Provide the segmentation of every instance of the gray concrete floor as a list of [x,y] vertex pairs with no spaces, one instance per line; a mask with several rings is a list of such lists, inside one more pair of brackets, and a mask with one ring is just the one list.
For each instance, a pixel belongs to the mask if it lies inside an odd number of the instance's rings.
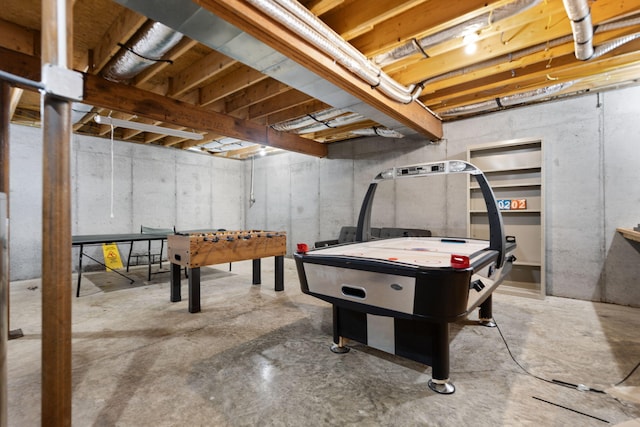
[[[341,356],[330,352],[332,310],[328,304],[301,293],[292,259],[285,259],[285,292],[273,291],[273,260],[264,259],[261,287],[251,285],[251,262],[235,262],[230,273],[227,264],[203,269],[202,313],[188,314],[184,280],[182,302],[169,303],[168,273],[156,274],[151,281],[144,281],[144,269],[135,270],[140,278],[132,287],[113,273],[85,274],[80,298],[73,299],[73,424],[77,426],[322,426],[326,425],[391,426],[515,426],[526,425],[569,426],[640,425],[640,368],[622,384],[614,386],[640,362],[640,309],[552,297],[540,300],[495,293],[493,313],[500,329],[475,326],[476,312],[471,318],[451,325],[451,378],[457,387],[454,395],[438,395],[427,389],[430,367],[352,343],[352,351]],[[38,279],[11,283],[11,329],[21,328],[25,336],[8,342],[8,378],[9,426],[40,426],[41,342],[41,284]],[[555,385],[549,380],[559,380],[604,391],[600,393]],[[502,332],[511,352],[504,346]],[[513,361],[510,353],[528,373]],[[75,293],[75,281],[69,292]]]

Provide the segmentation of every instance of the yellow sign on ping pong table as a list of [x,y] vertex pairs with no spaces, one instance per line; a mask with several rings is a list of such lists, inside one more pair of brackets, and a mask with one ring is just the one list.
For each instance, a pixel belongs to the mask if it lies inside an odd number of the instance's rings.
[[118,249],[117,244],[113,243],[103,243],[103,249],[104,259],[107,272],[114,269],[122,269],[123,267],[122,261]]

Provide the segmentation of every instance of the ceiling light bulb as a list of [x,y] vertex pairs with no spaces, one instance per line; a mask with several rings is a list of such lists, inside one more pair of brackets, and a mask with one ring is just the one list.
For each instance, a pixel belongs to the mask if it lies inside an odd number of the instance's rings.
[[476,32],[472,32],[467,34],[463,37],[463,45],[465,46],[464,50],[466,54],[470,55],[475,53],[477,50],[477,41],[478,41],[480,37],[479,36]]

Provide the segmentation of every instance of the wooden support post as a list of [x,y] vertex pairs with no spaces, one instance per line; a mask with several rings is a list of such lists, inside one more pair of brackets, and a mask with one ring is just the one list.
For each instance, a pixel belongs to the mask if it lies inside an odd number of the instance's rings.
[[[10,334],[9,328],[9,263],[4,261],[8,259],[8,231],[4,224],[0,224],[2,230],[0,254],[0,426],[5,427],[7,423],[7,352],[7,341]],[[4,221],[9,215],[8,199],[9,193],[9,134],[10,112],[10,86],[6,83],[0,81],[0,169],[1,173],[0,184],[0,193],[5,193],[5,202],[1,205],[7,212],[0,212],[0,221]]]
[[[71,130],[71,102],[46,94],[42,103],[43,153],[42,301],[42,413],[41,426],[71,426],[71,380],[71,251],[70,152]],[[72,59],[72,3],[65,0],[42,0],[42,63],[67,68]]]

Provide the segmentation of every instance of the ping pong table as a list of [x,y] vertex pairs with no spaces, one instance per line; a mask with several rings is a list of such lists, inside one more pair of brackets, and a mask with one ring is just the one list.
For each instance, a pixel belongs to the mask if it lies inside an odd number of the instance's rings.
[[[166,240],[168,235],[165,233],[160,234],[134,233],[127,233],[125,234],[110,234],[88,235],[76,235],[72,236],[72,246],[79,246],[78,276],[76,297],[79,297],[82,274],[82,265],[83,257],[86,257],[97,263],[106,267],[104,263],[91,256],[84,252],[84,246],[97,245],[108,243],[130,243],[131,246],[135,242],[148,241],[148,280],[151,280],[151,245],[152,241]],[[127,279],[132,283],[135,280],[113,269],[112,271]]]

